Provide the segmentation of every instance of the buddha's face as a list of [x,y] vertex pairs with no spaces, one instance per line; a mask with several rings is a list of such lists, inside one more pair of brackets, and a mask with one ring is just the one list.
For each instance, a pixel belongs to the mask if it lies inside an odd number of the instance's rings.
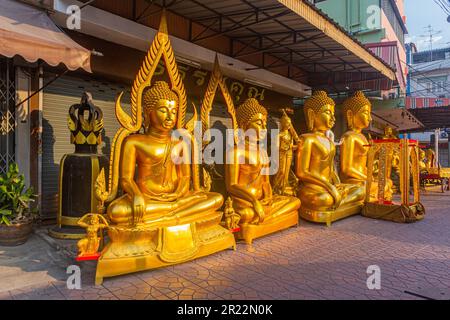
[[386,136],[392,136],[393,134],[392,128],[390,127],[386,127],[384,131]]
[[325,131],[330,129],[334,126],[336,119],[335,120],[334,110],[334,106],[329,104],[327,104],[322,107],[320,112],[314,114],[314,130]]
[[256,115],[252,117],[247,126],[246,130],[254,131],[256,133],[256,137],[258,141],[264,139],[267,133],[267,120],[266,116],[261,113],[257,113]]
[[424,160],[426,156],[426,155],[425,151],[421,150],[419,152],[419,158],[420,160]]
[[172,130],[175,126],[177,118],[177,114],[178,110],[176,101],[163,99],[160,99],[157,104],[156,108],[152,109],[149,114],[150,124],[151,127],[157,129],[157,130],[166,132]]
[[354,115],[353,122],[353,126],[360,129],[367,128],[372,120],[371,115],[371,109],[369,105],[365,105]]

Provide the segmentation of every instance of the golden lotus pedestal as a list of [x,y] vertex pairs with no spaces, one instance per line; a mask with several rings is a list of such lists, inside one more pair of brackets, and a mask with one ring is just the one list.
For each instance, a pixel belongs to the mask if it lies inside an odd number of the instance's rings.
[[330,211],[317,211],[305,208],[300,207],[300,217],[308,221],[318,223],[326,223],[327,227],[331,226],[331,223],[336,221],[353,215],[360,214],[363,207],[363,202],[355,203],[344,205],[336,210]]
[[181,263],[231,248],[235,249],[236,245],[234,236],[230,231],[219,225],[222,217],[222,212],[214,212],[193,221],[185,220],[183,224],[152,227],[141,226],[131,227],[112,226],[108,228],[109,243],[104,248],[98,261],[95,281],[96,285],[100,285],[105,277],[111,277],[171,265]]
[[257,238],[279,231],[286,229],[290,227],[298,225],[298,211],[293,211],[289,213],[275,219],[270,219],[259,224],[240,224],[240,231],[236,235],[237,240],[244,240],[248,244],[252,244],[252,241]]

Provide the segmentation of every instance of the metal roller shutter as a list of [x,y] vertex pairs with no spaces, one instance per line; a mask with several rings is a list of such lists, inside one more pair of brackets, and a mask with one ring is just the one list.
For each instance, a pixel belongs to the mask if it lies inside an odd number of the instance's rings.
[[[125,110],[129,111],[129,88],[124,85],[87,79],[83,79],[70,76],[63,76],[44,89],[43,110],[43,135],[42,174],[42,217],[45,219],[55,218],[57,210],[57,197],[58,187],[59,165],[61,158],[65,154],[74,152],[74,145],[70,144],[70,134],[67,124],[68,110],[71,105],[79,103],[83,92],[87,91],[91,93],[96,106],[100,107],[104,116],[104,128],[105,130],[102,145],[98,147],[98,152],[109,156],[111,142],[119,126],[115,116],[114,107],[116,95],[122,91],[126,91],[122,100],[122,105]],[[49,79],[44,80],[47,82],[53,75],[49,75]]]

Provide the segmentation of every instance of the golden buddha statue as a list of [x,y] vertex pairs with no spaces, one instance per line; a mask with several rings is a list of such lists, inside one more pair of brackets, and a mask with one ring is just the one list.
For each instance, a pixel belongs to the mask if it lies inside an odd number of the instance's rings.
[[[145,133],[128,136],[123,143],[121,154],[122,161],[120,165],[120,183],[125,194],[111,203],[107,209],[107,213],[111,221],[118,225],[135,225],[141,223],[160,226],[184,223],[206,215],[219,209],[223,203],[223,197],[219,193],[190,191],[190,161],[176,166],[171,157],[177,156],[181,159],[185,155],[189,155],[188,147],[184,141],[172,141],[171,132],[177,122],[178,100],[176,93],[170,89],[166,82],[158,81],[146,92],[143,98]],[[136,168],[137,166],[137,175],[135,179]]]
[[418,154],[419,160],[419,172],[421,173],[425,173],[427,172],[427,168],[426,153],[423,149],[419,149],[419,156]]
[[289,180],[291,176],[291,168],[293,157],[293,150],[296,150],[296,145],[298,141],[298,136],[293,128],[291,120],[285,111],[283,109],[283,114],[280,120],[280,132],[278,136],[279,144],[279,153],[278,172],[273,176],[272,185],[274,193],[282,195],[296,196],[296,191],[295,184],[292,186]]
[[371,115],[371,104],[361,91],[357,91],[354,95],[343,102],[343,112],[347,122],[348,130],[342,137],[342,141],[340,153],[340,177],[343,183],[364,185],[367,180],[367,155],[369,142],[362,132],[363,129],[367,128],[372,120]]
[[254,139],[245,136],[242,147],[237,146],[232,150],[226,167],[226,188],[232,198],[235,211],[240,215],[240,231],[237,237],[251,244],[253,239],[298,224],[298,209],[300,205],[300,200],[296,198],[287,196],[273,195],[268,172],[264,172],[269,166],[267,153],[261,146],[259,142],[266,137],[267,110],[255,99],[251,97],[236,109],[236,117],[238,128],[246,132],[253,133]]
[[[201,187],[198,180],[198,164],[193,161],[194,151],[199,145],[188,146],[187,142],[196,143],[192,135],[196,113],[194,108],[194,117],[185,124],[187,98],[167,32],[165,13],[163,12],[160,28],[136,77],[131,92],[131,115],[127,114],[121,106],[121,93],[116,100],[116,116],[121,126],[114,137],[111,150],[108,184],[102,171],[96,181],[96,195],[101,204],[110,203],[106,211],[111,223],[107,228],[109,241],[104,248],[98,261],[96,277],[96,284],[101,284],[103,278],[180,263],[230,248],[235,247],[235,240],[232,233],[220,225],[223,213],[217,210],[223,205],[223,196]],[[163,59],[171,84],[162,81],[152,82],[153,73],[160,59]],[[183,129],[182,135],[183,139],[172,137],[173,129]],[[124,195],[118,196],[119,185]],[[99,212],[103,212],[104,208],[99,208]]]
[[436,155],[434,150],[430,148],[428,149],[427,149],[425,153],[426,153],[426,161],[427,159],[426,165],[427,169],[431,169],[437,167],[436,162]]
[[309,132],[300,136],[299,145],[296,157],[296,174],[299,179],[299,190],[298,195],[301,201],[300,216],[310,221],[331,224],[331,222],[360,212],[364,201],[365,191],[363,186],[355,184],[342,184],[335,170],[334,159],[336,151],[334,142],[327,136],[327,131],[332,129],[335,123],[334,109],[335,105],[334,101],[323,91],[318,91],[305,101],[304,110],[307,126]]

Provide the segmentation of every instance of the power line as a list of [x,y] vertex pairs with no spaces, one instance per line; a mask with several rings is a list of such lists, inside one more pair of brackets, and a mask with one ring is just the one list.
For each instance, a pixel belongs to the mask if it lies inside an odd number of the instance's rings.
[[449,14],[448,13],[446,9],[443,5],[439,0],[434,0],[435,3],[442,9],[445,14]]
[[[422,78],[424,78],[428,80],[439,87],[440,88],[444,89],[446,92],[450,94],[450,91],[448,90],[443,86],[439,84],[432,79],[426,76],[422,76]],[[420,71],[416,69],[416,68],[409,64],[401,60],[399,61],[408,67],[416,71]],[[418,84],[420,85],[425,88],[426,88],[425,86],[419,83]]]
[[440,6],[444,11],[444,13],[449,14],[450,14],[450,4],[442,0],[436,0],[439,2]]

